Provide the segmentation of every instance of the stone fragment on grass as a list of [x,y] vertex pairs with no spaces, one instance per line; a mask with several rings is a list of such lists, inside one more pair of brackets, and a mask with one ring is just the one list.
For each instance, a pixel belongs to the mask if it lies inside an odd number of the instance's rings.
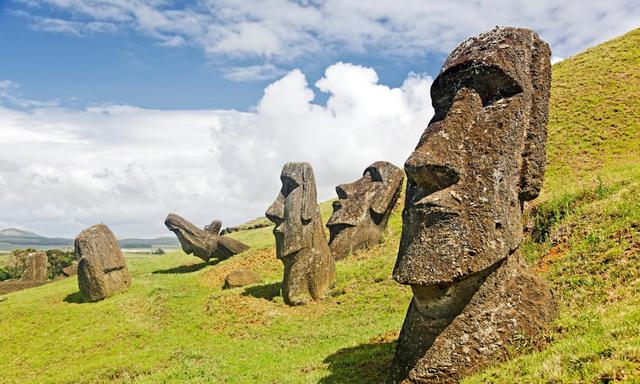
[[75,238],[75,250],[76,256],[79,260],[78,267],[78,284],[81,295],[87,301],[95,302],[106,298],[129,287],[132,280],[119,245],[112,231],[105,224],[97,224],[83,231]]
[[260,276],[252,270],[244,269],[240,269],[232,272],[225,277],[225,281],[223,289],[228,289],[247,286],[248,285],[259,283],[261,280]]
[[78,271],[78,263],[74,261],[71,265],[63,268],[62,271],[62,272],[64,276],[69,277],[77,275]]

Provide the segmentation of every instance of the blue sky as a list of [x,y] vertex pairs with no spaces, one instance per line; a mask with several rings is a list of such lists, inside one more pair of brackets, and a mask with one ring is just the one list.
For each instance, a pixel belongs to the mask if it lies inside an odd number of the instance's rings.
[[[99,103],[127,104],[148,108],[171,109],[192,109],[211,108],[249,110],[260,98],[266,85],[289,70],[299,67],[312,82],[320,78],[326,67],[339,61],[355,63],[374,68],[383,84],[399,86],[410,71],[436,74],[446,54],[442,52],[424,52],[410,58],[360,52],[333,50],[310,53],[290,61],[286,59],[278,65],[279,70],[267,78],[232,80],[225,78],[225,68],[269,64],[271,58],[244,56],[208,55],[197,47],[186,44],[178,47],[163,46],[153,37],[126,29],[109,33],[56,31],[44,31],[34,17],[61,20],[78,19],[71,8],[42,5],[36,6],[20,1],[4,1],[0,14],[0,48],[5,53],[0,63],[0,79],[9,79],[20,85],[20,92],[23,97],[49,100],[56,99],[63,105],[77,108]],[[319,102],[326,100],[326,95],[317,94]]]
[[640,26],[640,1],[616,0],[597,2],[539,0],[535,2],[498,0],[464,1],[374,0],[365,2],[340,0],[4,0],[0,0],[0,208],[0,228],[16,227],[51,236],[71,237],[87,226],[104,221],[119,237],[167,235],[162,221],[168,212],[177,212],[202,227],[216,217],[231,226],[261,215],[279,190],[279,171],[286,161],[310,161],[315,170],[320,200],[334,197],[334,186],[356,179],[370,163],[383,159],[402,166],[432,115],[428,90],[447,54],[463,40],[499,25],[532,28],[551,46],[555,62]]

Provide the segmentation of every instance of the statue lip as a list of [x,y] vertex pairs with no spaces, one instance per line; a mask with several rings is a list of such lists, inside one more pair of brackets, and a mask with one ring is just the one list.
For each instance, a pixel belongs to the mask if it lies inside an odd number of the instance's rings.
[[283,235],[284,233],[284,231],[283,226],[284,222],[280,222],[282,223],[275,225],[273,231],[271,231],[275,234]]
[[347,222],[344,220],[337,220],[331,221],[331,220],[325,225],[328,227],[335,227],[339,226],[344,227],[355,227],[358,225],[348,222]]

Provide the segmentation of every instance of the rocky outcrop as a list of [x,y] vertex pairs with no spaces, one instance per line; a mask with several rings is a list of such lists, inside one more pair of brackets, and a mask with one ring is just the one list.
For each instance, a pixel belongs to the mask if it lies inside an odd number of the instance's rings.
[[413,297],[398,342],[392,368],[392,383],[455,383],[466,375],[504,357],[512,341],[518,336],[533,337],[556,315],[555,302],[549,289],[542,280],[526,271],[519,249],[522,238],[522,215],[524,204],[538,195],[543,180],[550,80],[550,49],[533,31],[513,28],[497,28],[464,42],[452,52],[432,86],[431,93],[435,114],[406,163],[407,185],[401,242],[393,276],[397,282],[412,286]]
[[276,224],[273,231],[276,243],[276,255],[284,263],[284,274],[282,290],[283,300],[290,305],[303,304],[308,301],[322,298],[335,279],[335,263],[328,246],[321,219],[317,198],[315,178],[311,164],[304,163],[288,163],[284,165],[281,174],[282,187],[274,202],[266,211],[266,217]]
[[390,163],[379,160],[366,168],[361,178],[350,184],[342,184],[336,187],[338,198],[333,204],[333,213],[326,226],[330,229],[330,237],[329,246],[333,255],[336,260],[343,259],[355,250],[366,248],[379,243],[393,209],[399,197],[404,177],[403,170]]
[[206,226],[204,230],[197,227],[185,219],[176,214],[170,213],[165,220],[166,227],[176,235],[181,245],[184,252],[198,257],[207,262],[212,258],[223,260],[245,251],[250,248],[243,243],[228,236],[218,236],[222,223],[218,220],[214,220],[211,224]]
[[117,241],[111,230],[105,224],[97,224],[83,231],[75,238],[75,250],[76,256],[79,260],[78,267],[78,282],[80,293],[85,300],[93,302],[102,300],[131,286],[132,279]]

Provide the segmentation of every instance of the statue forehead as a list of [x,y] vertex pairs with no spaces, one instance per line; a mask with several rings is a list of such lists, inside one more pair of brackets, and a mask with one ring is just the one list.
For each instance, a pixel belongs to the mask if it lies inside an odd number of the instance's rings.
[[531,74],[530,68],[534,49],[531,48],[542,42],[534,31],[518,28],[496,28],[489,31],[468,39],[458,46],[448,57],[441,70],[440,75],[448,72],[455,67],[471,62],[490,67],[498,68],[514,81],[524,87],[530,82]]
[[281,178],[284,183],[284,179],[291,179],[295,181],[299,184],[301,184],[304,182],[308,182],[313,180],[313,175],[310,164],[306,163],[287,163],[283,168],[281,174]]
[[397,178],[403,176],[403,172],[401,169],[390,163],[385,161],[376,161],[367,167],[363,173],[363,177],[368,172],[376,172],[382,177],[383,181],[389,178]]

